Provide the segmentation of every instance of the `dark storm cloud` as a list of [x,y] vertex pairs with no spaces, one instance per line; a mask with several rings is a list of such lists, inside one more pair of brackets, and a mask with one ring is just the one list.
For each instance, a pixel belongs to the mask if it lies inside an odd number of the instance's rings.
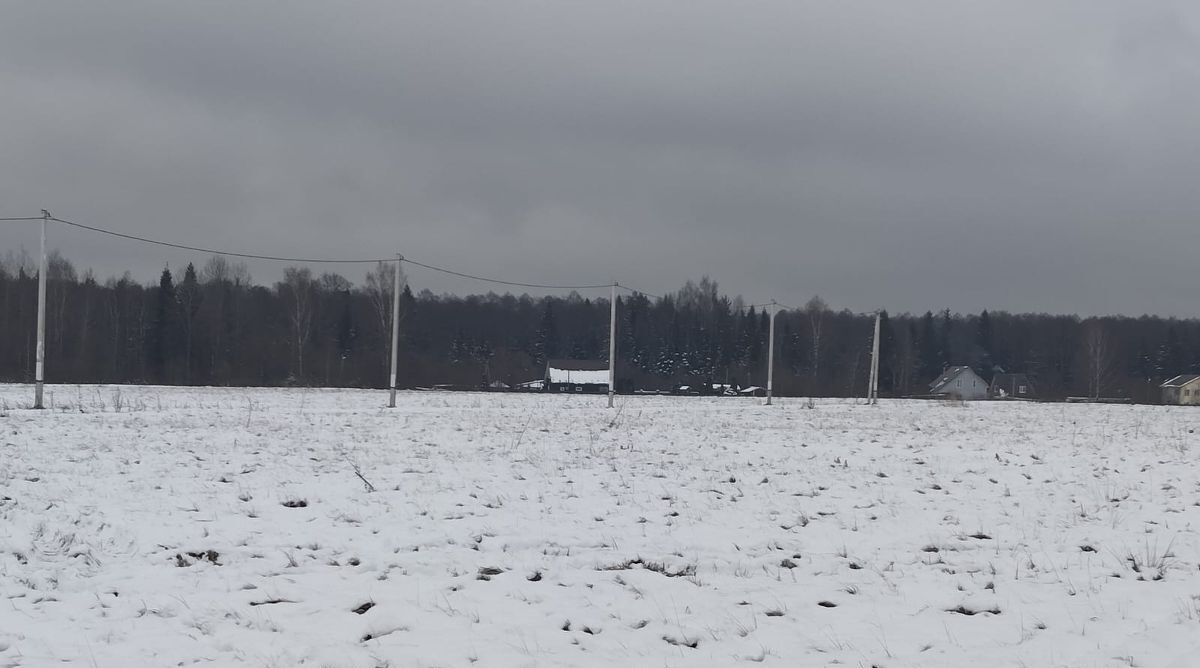
[[[1200,119],[1200,12],[1181,2],[727,2],[158,3],[13,3],[0,20],[0,216],[50,208],[56,215],[186,243],[296,255],[386,255],[395,251],[468,271],[537,282],[625,281],[651,291],[671,290],[705,272],[746,297],[797,303],[818,292],[834,305],[860,310],[997,309],[1197,315],[1191,269],[1200,240],[1196,117]],[[77,262],[104,275],[130,268],[145,281],[163,264],[205,259],[56,229],[56,245]],[[413,269],[413,287],[464,292],[489,288]],[[32,229],[0,231],[4,249],[37,243]],[[276,279],[278,266],[253,265],[260,282]],[[350,278],[361,281],[362,267],[344,267]]]

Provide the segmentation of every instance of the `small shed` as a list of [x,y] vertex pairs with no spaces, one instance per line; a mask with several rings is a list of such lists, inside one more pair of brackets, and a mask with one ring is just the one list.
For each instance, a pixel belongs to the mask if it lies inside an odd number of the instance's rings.
[[1019,373],[997,373],[993,377],[990,389],[990,396],[994,399],[1037,399],[1035,386],[1027,374]]
[[1177,376],[1163,383],[1160,387],[1162,391],[1162,403],[1172,405],[1200,405],[1200,375],[1187,374]]
[[930,395],[934,396],[964,400],[977,400],[986,399],[988,395],[988,384],[968,366],[954,366],[947,368],[939,378],[930,383]]
[[591,393],[607,393],[609,388],[609,373],[608,362],[603,360],[574,360],[558,359],[548,361],[545,380],[545,390],[549,392]]

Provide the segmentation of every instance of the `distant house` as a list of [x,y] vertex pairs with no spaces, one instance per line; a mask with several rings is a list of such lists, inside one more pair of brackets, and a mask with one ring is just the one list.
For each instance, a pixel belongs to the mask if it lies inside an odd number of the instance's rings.
[[680,384],[673,387],[671,394],[679,395],[698,396],[718,396],[735,397],[741,395],[741,387],[735,384],[723,383],[709,383],[703,382],[695,385]]
[[1163,383],[1160,387],[1162,391],[1162,400],[1164,404],[1177,405],[1200,405],[1200,375],[1179,375]]
[[990,396],[994,399],[1033,399],[1037,398],[1035,387],[1027,374],[1017,373],[996,373],[993,378],[990,388]]
[[545,390],[549,392],[594,393],[607,393],[609,388],[609,375],[608,362],[601,360],[571,360],[559,359],[547,361],[545,381]]
[[965,366],[955,366],[947,368],[939,378],[930,383],[930,395],[963,400],[977,400],[986,399],[988,395],[988,384],[969,367]]

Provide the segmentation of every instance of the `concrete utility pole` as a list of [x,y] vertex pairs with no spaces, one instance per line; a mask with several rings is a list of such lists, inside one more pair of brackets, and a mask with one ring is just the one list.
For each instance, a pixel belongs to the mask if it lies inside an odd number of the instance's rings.
[[774,358],[775,346],[775,323],[778,306],[776,302],[772,299],[771,306],[772,309],[769,321],[768,365],[766,405],[772,405],[773,391]]
[[392,328],[391,345],[390,390],[389,408],[396,408],[396,395],[397,379],[399,332],[400,285],[401,267],[403,256],[397,253],[395,267],[393,291]]
[[47,210],[43,209],[42,214],[40,247],[41,253],[38,286],[37,337],[36,347],[35,388],[35,409],[43,409],[45,345],[45,329],[47,282],[48,265],[46,247],[46,232],[50,214]]
[[878,396],[879,359],[880,351],[881,313],[877,311],[874,326],[873,346],[872,350],[870,374],[868,392],[868,404],[877,404]]
[[608,399],[608,408],[614,408],[614,400],[616,377],[615,369],[616,357],[616,337],[617,327],[616,323],[617,315],[617,291],[618,283],[614,282],[611,287],[610,306],[610,331],[609,354],[609,376]]

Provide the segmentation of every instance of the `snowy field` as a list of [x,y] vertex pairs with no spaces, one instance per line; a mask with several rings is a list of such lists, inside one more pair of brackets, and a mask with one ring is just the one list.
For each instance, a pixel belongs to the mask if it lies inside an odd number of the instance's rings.
[[625,666],[1199,666],[1200,654],[1200,409],[1014,403],[958,405],[894,401],[873,408],[846,401],[785,400],[771,408],[749,399],[620,398],[621,410],[607,410],[602,397],[410,392],[390,411],[383,392],[53,386],[53,411],[29,412],[30,387],[0,385],[0,666]]

